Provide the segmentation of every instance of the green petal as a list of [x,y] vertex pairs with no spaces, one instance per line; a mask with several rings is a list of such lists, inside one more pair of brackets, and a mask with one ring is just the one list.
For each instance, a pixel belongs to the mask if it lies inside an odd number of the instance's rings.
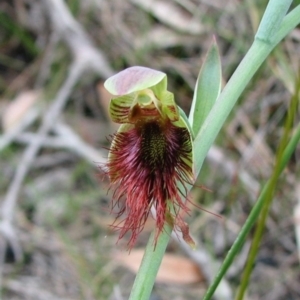
[[194,164],[193,166],[194,158],[194,150],[193,135],[192,130],[188,121],[186,117],[184,118],[181,114],[182,113],[185,115],[181,108],[179,107],[178,107],[180,112],[180,119],[172,124],[178,127],[185,128],[188,130],[188,131],[190,135],[191,151],[189,154],[189,156],[190,160],[185,162],[191,167],[192,171],[193,169],[193,174],[189,174],[191,175],[191,180],[194,180],[193,176],[194,172]]
[[[189,131],[193,141],[195,137],[194,134],[193,130],[185,113],[181,108],[182,107],[177,106],[180,116],[180,119],[182,119],[179,124],[184,124],[184,128],[185,126]],[[177,122],[173,123],[176,124],[176,123]],[[181,127],[183,127],[182,125]]]
[[111,94],[116,95],[123,95],[149,88],[154,86],[163,81],[158,87],[157,93],[160,93],[161,89],[166,86],[166,74],[162,72],[148,68],[139,66],[135,66],[126,69],[109,78],[105,81],[104,86]]
[[167,91],[164,91],[161,95],[161,99],[160,97],[162,107],[162,111],[163,115],[168,117],[168,119],[172,122],[179,120],[179,114],[178,107],[175,102],[173,94]]
[[161,100],[163,98],[165,90],[166,92],[167,90],[167,76],[165,76],[161,81],[149,88],[154,92],[154,93],[157,98]]
[[197,135],[201,127],[218,97],[220,93],[222,80],[221,65],[220,58],[217,45],[215,39],[214,39],[199,73],[195,89],[194,94],[193,100],[189,117],[190,124],[191,124],[195,135]]
[[122,96],[114,98],[112,98],[110,102],[109,111],[111,118],[113,122],[122,124],[127,123],[129,123],[129,119],[128,119],[131,106],[135,97],[134,93],[131,94]]

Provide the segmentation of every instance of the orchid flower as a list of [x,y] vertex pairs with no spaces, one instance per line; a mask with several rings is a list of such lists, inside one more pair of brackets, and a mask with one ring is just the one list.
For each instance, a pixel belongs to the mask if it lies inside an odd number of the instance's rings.
[[142,231],[153,205],[156,211],[156,238],[162,232],[165,222],[180,229],[183,233],[183,237],[190,244],[194,244],[188,233],[188,227],[182,219],[182,212],[188,213],[189,210],[186,205],[187,193],[186,185],[194,183],[193,166],[193,148],[192,133],[187,120],[182,110],[176,105],[173,94],[167,90],[167,78],[165,73],[144,67],[136,66],[124,70],[109,78],[105,83],[105,88],[112,94],[116,96],[111,99],[109,110],[111,118],[114,122],[121,124],[120,128],[114,136],[110,149],[106,167],[111,183],[115,188],[113,195],[113,206],[117,205],[121,208],[117,215],[117,219],[124,217],[119,224],[113,227],[120,229],[120,239],[128,232],[132,232],[129,242],[130,249],[136,241],[138,234]]

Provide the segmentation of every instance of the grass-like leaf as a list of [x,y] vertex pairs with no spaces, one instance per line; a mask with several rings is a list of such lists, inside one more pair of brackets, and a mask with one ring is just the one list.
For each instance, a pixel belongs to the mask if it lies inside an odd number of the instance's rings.
[[222,77],[220,57],[215,37],[211,46],[207,53],[206,58],[200,70],[198,78],[196,84],[191,109],[189,116],[189,121],[196,136],[202,125],[214,104],[220,93]]

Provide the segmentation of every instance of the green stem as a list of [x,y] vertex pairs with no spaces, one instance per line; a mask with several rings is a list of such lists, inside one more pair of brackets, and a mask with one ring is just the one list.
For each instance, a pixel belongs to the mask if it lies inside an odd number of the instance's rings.
[[[207,300],[211,299],[219,283],[225,274],[232,263],[234,258],[244,243],[246,237],[250,231],[257,219],[260,213],[263,206],[265,197],[266,197],[271,184],[270,179],[263,189],[257,201],[245,223],[242,228],[239,234],[224,260],[224,261],[219,271],[212,284],[207,291],[207,292],[202,300]],[[300,124],[299,124],[293,136],[285,149],[282,159],[280,163],[280,173],[283,171],[296,147],[300,139]]]
[[196,171],[198,171],[196,175],[200,172],[203,162],[211,146],[220,130],[225,122],[227,117],[231,111],[239,97],[255,73],[265,60],[269,54],[282,39],[295,27],[300,23],[300,4],[284,18],[280,27],[280,28],[274,38],[274,42],[271,44],[262,40],[255,40],[242,61],[228,82],[211,111],[209,115],[206,119],[200,131],[196,137],[194,143],[195,153],[196,151],[195,160]]
[[[219,97],[196,138],[194,143],[196,155],[195,163],[196,171],[196,175],[198,175],[202,166],[204,160],[210,148],[226,119],[239,97],[255,73],[262,64],[269,54],[274,48],[293,28],[297,26],[300,21],[300,5],[284,18],[279,30],[275,36],[272,44],[259,40],[255,41],[251,47],[243,60],[229,81],[227,85]],[[158,239],[155,251],[153,251],[154,232],[151,236],[146,249],[144,257],[139,270],[129,299],[132,300],[145,300],[149,299],[161,261],[170,238],[171,228],[167,226],[164,232],[160,235]],[[225,272],[221,272],[216,279],[209,291],[211,296]],[[233,256],[228,260],[231,262],[236,253],[233,253]],[[228,269],[229,265],[225,265],[224,270]]]
[[271,177],[268,191],[266,193],[266,197],[263,201],[263,206],[258,222],[255,232],[251,248],[249,253],[247,262],[243,274],[240,287],[236,296],[236,300],[242,300],[246,291],[253,269],[254,263],[257,256],[258,251],[265,227],[266,222],[271,204],[274,197],[273,197],[279,177],[281,173],[280,164],[282,160],[285,146],[286,147],[291,130],[293,125],[295,114],[297,112],[299,89],[300,91],[300,82],[299,80],[296,86],[295,93],[292,98],[288,111],[285,127],[284,133],[281,139],[280,145],[279,145],[276,157],[276,161],[273,173]]
[[140,268],[135,280],[130,296],[129,300],[143,300],[149,299],[155,280],[157,273],[170,238],[172,232],[172,228],[167,224],[166,224],[162,233],[159,235],[156,246],[154,251],[155,239],[155,231],[153,231],[149,239]]
[[272,42],[281,24],[283,19],[287,12],[293,0],[270,0],[263,16],[256,34],[255,38],[269,42]]
[[288,34],[288,33],[296,27],[300,22],[300,5],[299,5],[296,7],[284,17],[284,18],[277,33],[275,34],[273,43],[275,47],[283,38],[285,38]]
[[239,97],[255,73],[262,64],[273,48],[268,44],[262,41],[254,41],[244,58],[232,76],[223,90],[205,121],[194,141],[194,146],[196,154],[195,157],[195,165],[198,172],[200,171],[204,160],[210,148],[228,116]]

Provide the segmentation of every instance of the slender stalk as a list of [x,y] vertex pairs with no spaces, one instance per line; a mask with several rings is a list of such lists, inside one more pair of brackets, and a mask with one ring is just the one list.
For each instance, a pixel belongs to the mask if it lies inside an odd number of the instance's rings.
[[274,38],[273,42],[274,46],[279,43],[282,39],[286,37],[290,31],[294,29],[300,22],[300,5],[299,5],[296,7],[290,12],[285,16],[281,24],[279,29],[275,35],[274,34]]
[[204,160],[212,144],[223,125],[227,117],[231,111],[239,97],[251,79],[270,53],[281,40],[295,27],[300,23],[300,4],[284,18],[278,31],[274,38],[274,42],[271,44],[260,39],[259,40],[255,40],[242,61],[228,82],[204,123],[199,133],[196,137],[194,143],[195,153],[196,151],[195,160],[196,171],[200,171]]
[[263,16],[256,34],[255,38],[263,40],[267,42],[272,42],[275,36],[275,35],[279,28],[283,19],[287,12],[293,0],[270,0]]
[[[265,197],[266,197],[271,184],[270,179],[263,189],[257,201],[245,223],[242,228],[239,234],[231,248],[227,254],[221,267],[211,286],[209,288],[203,299],[204,300],[210,300],[219,283],[231,265],[234,258],[244,243],[246,237],[252,228],[256,221],[260,213],[263,206]],[[285,149],[282,159],[280,163],[280,173],[283,171],[296,147],[299,142],[300,138],[300,124],[299,124],[293,136]]]
[[273,48],[268,44],[262,41],[254,41],[244,58],[228,82],[201,128],[200,131],[196,137],[194,142],[195,154],[195,162],[196,170],[199,172],[202,166],[204,160],[210,148],[228,116],[239,97],[255,73],[262,64]]
[[278,149],[276,157],[276,161],[273,173],[270,180],[269,188],[264,199],[263,205],[255,232],[251,248],[249,253],[247,262],[243,274],[240,287],[236,296],[236,300],[242,300],[246,291],[253,270],[253,266],[257,255],[265,227],[265,224],[269,213],[269,209],[271,205],[278,180],[281,173],[280,164],[282,160],[284,149],[287,145],[289,136],[292,128],[299,100],[300,81],[299,80],[296,86],[295,93],[292,98],[288,111],[285,127],[284,133],[281,139]]
[[135,280],[129,300],[135,300],[139,299],[141,300],[145,299],[149,299],[158,270],[160,265],[171,235],[172,229],[168,224],[166,224],[162,233],[159,235],[156,246],[154,251],[155,231],[153,231],[149,239],[140,268]]
[[[273,49],[291,30],[299,24],[300,20],[300,5],[284,18],[280,27],[275,35],[272,43],[266,42],[260,39],[255,41],[247,53],[245,57],[231,78],[212,109],[195,140],[194,145],[196,156],[195,164],[196,170],[196,175],[198,175],[208,151],[237,100],[255,73]],[[155,251],[153,251],[153,244],[154,232],[151,236],[146,249],[144,257],[139,270],[129,300],[145,300],[149,299],[160,264],[170,237],[171,227],[165,226],[166,230],[159,236]],[[245,238],[256,219],[256,215],[262,207],[259,200],[245,223],[246,228],[239,236],[227,256],[221,270],[207,293],[205,300],[209,300],[214,291],[230,265],[239,248],[242,244]],[[300,134],[300,127],[297,132]],[[279,1],[272,0],[274,3]],[[267,35],[268,31],[263,34]]]

